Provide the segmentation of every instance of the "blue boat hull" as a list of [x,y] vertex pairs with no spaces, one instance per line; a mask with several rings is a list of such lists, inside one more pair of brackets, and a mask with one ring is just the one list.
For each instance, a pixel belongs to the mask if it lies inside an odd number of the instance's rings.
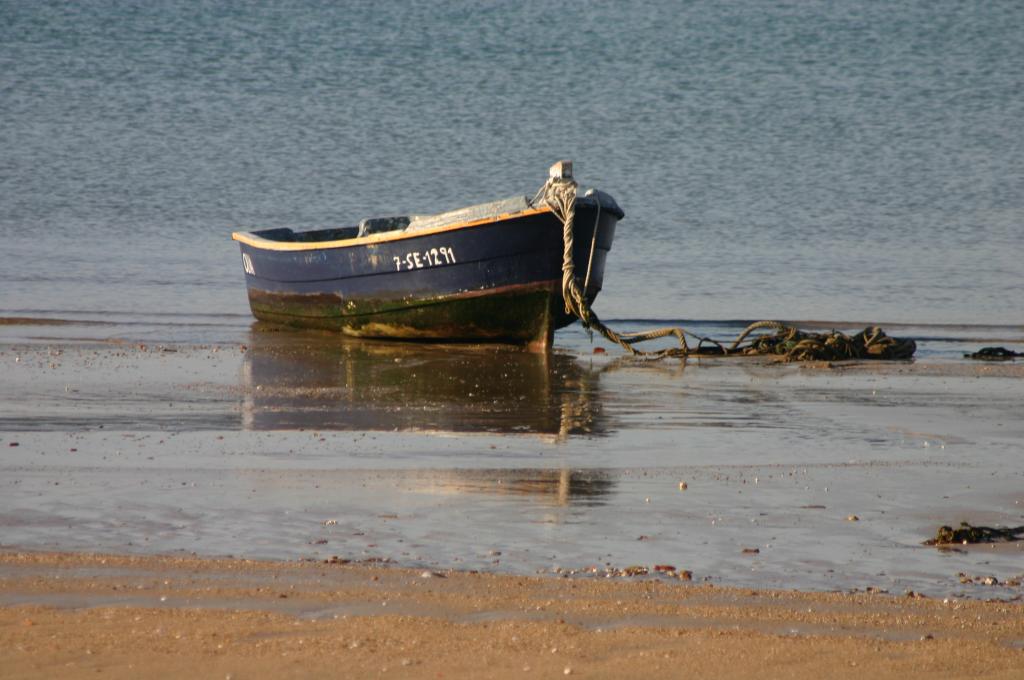
[[[261,247],[259,240],[240,240],[250,305],[256,319],[298,327],[335,330],[351,336],[429,340],[508,342],[548,347],[553,331],[575,320],[565,313],[561,297],[562,225],[550,211],[529,211],[502,219],[421,232],[406,232],[353,242],[333,241],[323,247],[286,246],[303,249],[291,250],[279,246]],[[585,277],[591,257],[591,241],[596,231],[587,295],[592,302],[602,287],[606,259],[620,214],[580,202],[575,221],[573,257],[578,277]],[[256,237],[272,232],[252,232]]]

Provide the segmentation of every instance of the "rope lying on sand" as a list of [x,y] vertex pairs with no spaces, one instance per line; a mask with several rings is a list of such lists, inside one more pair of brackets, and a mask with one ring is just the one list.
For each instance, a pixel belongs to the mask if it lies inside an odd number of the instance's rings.
[[[917,351],[914,340],[889,337],[878,327],[870,327],[852,337],[834,330],[829,333],[810,333],[773,321],[761,321],[751,324],[728,346],[716,340],[696,335],[679,327],[667,327],[639,333],[619,333],[604,324],[592,310],[576,277],[573,256],[573,232],[577,187],[573,179],[565,177],[550,177],[534,199],[540,199],[550,208],[563,225],[562,293],[566,312],[579,318],[586,329],[597,331],[608,340],[619,345],[633,355],[656,359],[668,357],[744,355],[776,355],[787,361],[873,359],[909,359]],[[673,335],[679,341],[679,346],[651,351],[636,349],[636,344]],[[756,336],[744,343],[750,334],[760,329],[772,329],[776,332]],[[687,342],[687,336],[697,341],[697,346],[691,348]],[[591,256],[586,278],[589,283]],[[598,226],[595,222],[594,235],[595,240]]]

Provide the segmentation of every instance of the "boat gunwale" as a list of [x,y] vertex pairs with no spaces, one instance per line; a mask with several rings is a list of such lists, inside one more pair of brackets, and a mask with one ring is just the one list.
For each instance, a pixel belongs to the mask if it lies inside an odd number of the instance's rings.
[[553,212],[550,207],[544,206],[539,208],[529,208],[511,213],[506,213],[470,221],[413,231],[403,230],[373,234],[367,236],[327,241],[277,241],[262,237],[252,232],[232,232],[232,239],[257,249],[273,251],[299,251],[333,249],[364,246],[399,241],[480,226],[513,219]]

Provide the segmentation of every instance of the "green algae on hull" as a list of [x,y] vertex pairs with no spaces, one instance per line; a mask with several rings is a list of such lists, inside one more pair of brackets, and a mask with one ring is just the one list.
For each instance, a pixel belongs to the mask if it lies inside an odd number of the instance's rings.
[[554,282],[512,287],[502,291],[482,291],[435,297],[427,300],[383,299],[342,300],[339,296],[323,294],[311,295],[285,294],[250,290],[250,302],[254,315],[262,321],[296,327],[334,330],[353,337],[413,340],[480,340],[549,345],[555,328],[567,325],[573,320],[556,307],[560,300]]

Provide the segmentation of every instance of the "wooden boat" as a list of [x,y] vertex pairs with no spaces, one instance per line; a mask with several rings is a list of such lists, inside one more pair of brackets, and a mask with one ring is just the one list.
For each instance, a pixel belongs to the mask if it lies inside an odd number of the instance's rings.
[[[563,254],[563,225],[545,200],[521,196],[438,214],[365,219],[356,226],[296,232],[288,227],[232,234],[239,243],[250,305],[255,318],[277,324],[339,331],[349,336],[417,340],[517,343],[541,350],[550,347],[554,330],[570,324],[576,319],[565,312],[561,289]],[[591,303],[601,289],[606,258],[613,240],[616,224],[625,215],[613,198],[604,192],[592,190],[576,197],[573,236],[573,261],[582,283],[586,272],[586,299]],[[552,170],[571,180],[571,163],[553,165]]]

